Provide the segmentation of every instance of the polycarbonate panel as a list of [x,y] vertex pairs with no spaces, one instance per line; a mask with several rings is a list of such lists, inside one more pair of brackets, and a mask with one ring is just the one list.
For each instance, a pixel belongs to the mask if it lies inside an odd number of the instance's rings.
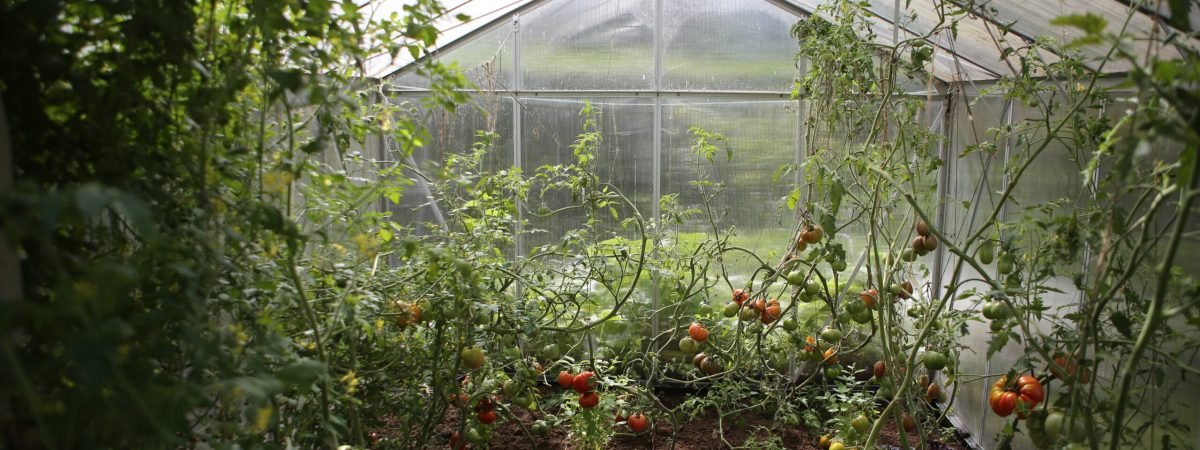
[[[774,182],[771,175],[782,165],[796,162],[798,131],[797,102],[784,100],[750,100],[727,98],[672,98],[664,100],[662,119],[662,194],[677,194],[679,205],[703,209],[703,200],[692,182],[705,179],[723,183],[724,190],[712,202],[716,227],[723,231],[734,226],[737,235],[731,240],[731,244],[753,250],[766,259],[778,258],[790,242],[795,224],[794,213],[784,207],[784,200],[793,187],[793,176]],[[688,129],[694,126],[725,135],[733,159],[728,158],[723,148],[715,154],[712,164],[691,150],[695,137]],[[702,239],[715,233],[706,215],[694,217],[675,229],[677,240]],[[736,283],[743,282],[756,266],[741,256],[726,259],[731,268],[731,279]]]
[[724,0],[673,0],[664,3],[663,28],[663,59],[662,76],[664,89],[679,90],[789,91],[798,71],[794,60],[799,48],[797,40],[790,35],[790,28],[801,18],[766,1]]
[[[977,231],[995,209],[1003,183],[1004,161],[1004,142],[997,142],[999,129],[1005,124],[1007,114],[1005,98],[998,96],[990,96],[955,100],[950,127],[953,138],[946,167],[950,172],[945,190],[945,223],[943,231],[951,241],[960,243]],[[953,411],[959,423],[977,440],[989,448],[998,423],[988,411],[986,396],[992,380],[980,379],[959,384],[961,390],[954,400]],[[989,323],[969,322],[968,335],[961,337],[959,343],[974,351],[963,351],[958,362],[960,373],[988,374],[989,363],[986,353],[990,338]],[[959,259],[945,251],[942,285],[950,282]],[[975,298],[955,301],[952,306],[958,310],[976,310],[978,305]],[[973,288],[986,293],[990,288],[983,282],[974,281],[960,284],[960,293]],[[964,266],[958,280],[980,279],[979,274],[969,266]],[[984,267],[994,276],[996,267],[992,264]],[[969,147],[976,146],[982,143],[986,145],[968,151]]]
[[[434,50],[447,46],[453,46],[460,40],[476,34],[479,29],[498,22],[506,23],[511,14],[534,0],[513,0],[509,1],[491,0],[456,0],[441,2],[447,13],[435,19],[432,24],[439,32]],[[386,77],[405,69],[414,61],[410,53],[403,51],[393,56],[386,53],[371,56],[366,62],[368,77]],[[403,15],[402,9],[409,1],[390,1],[371,1],[372,10],[363,14],[378,18],[384,18],[394,14]],[[460,19],[460,15],[468,18],[465,22]]]
[[653,88],[654,76],[654,6],[652,0],[573,0],[547,2],[520,16],[521,76],[520,90],[648,90]]
[[[653,128],[654,102],[648,98],[597,98],[590,101],[595,114],[597,126],[603,140],[596,154],[594,170],[600,182],[612,184],[634,203],[642,216],[648,221],[653,215]],[[583,131],[585,98],[530,99],[522,99],[521,168],[530,177],[542,166],[571,164],[577,161],[570,146]],[[559,213],[548,218],[530,217],[524,244],[526,252],[539,246],[560,242],[566,232],[580,228],[586,224],[586,216],[582,210],[577,209]],[[562,193],[552,193],[542,197],[532,192],[526,206],[533,212],[545,207],[553,211],[579,202]],[[603,240],[613,235],[636,236],[636,230],[623,231],[607,210],[597,212],[596,240]],[[627,207],[619,207],[618,212],[623,218],[633,216]]]
[[[947,42],[937,42],[949,51],[934,52],[932,61],[926,64],[925,70],[941,81],[982,80],[996,79],[997,74],[965,58],[959,57],[956,53],[957,46]],[[893,26],[891,22],[880,17],[879,12],[871,11],[875,14],[866,16],[867,29],[859,30],[859,36],[880,45],[893,46]],[[815,14],[828,20],[834,20],[829,15],[827,10],[820,9],[823,5],[832,4],[831,0],[784,0],[804,11]],[[902,40],[917,37],[910,31],[904,30],[902,25],[897,36]],[[906,50],[899,56],[910,59],[910,52]]]
[[[457,43],[443,52],[439,50],[434,52],[434,58],[447,65],[453,64],[459,68],[465,76],[479,88],[485,91],[502,91],[510,89],[513,84],[513,27],[509,24],[505,23],[488,30],[466,42]],[[401,89],[427,89],[431,85],[428,77],[417,73],[416,68],[412,68],[392,82],[395,87]]]
[[[1126,35],[1142,42],[1140,46],[1144,48],[1144,39],[1148,38],[1156,27],[1155,21],[1145,14],[1136,11],[1130,16],[1130,7],[1118,0],[1068,0],[1046,1],[1011,0],[992,0],[986,3],[986,12],[982,14],[1008,26],[1019,35],[1030,38],[1047,37],[1066,44],[1082,36],[1083,32],[1079,28],[1050,24],[1054,19],[1065,15],[1087,13],[1097,15],[1107,20],[1106,33],[1119,34],[1124,26]],[[1089,65],[1097,69],[1099,60],[1110,50],[1108,45],[1091,45],[1078,48],[1090,59]],[[1103,68],[1104,72],[1124,72],[1131,68],[1128,62],[1113,58]],[[1158,56],[1165,59],[1177,58],[1179,55],[1174,46],[1167,45],[1161,48]],[[974,12],[981,12],[983,3],[975,2]],[[955,0],[959,4],[968,3],[963,0]]]
[[[452,113],[441,109],[427,110],[421,103],[421,97],[405,97],[393,99],[393,103],[399,105],[403,114],[411,115],[426,125],[431,139],[423,146],[412,150],[412,162],[404,158],[392,142],[389,146],[391,153],[389,158],[409,166],[404,173],[413,182],[402,195],[399,204],[389,204],[394,220],[404,225],[413,227],[419,234],[439,225],[440,220],[447,220],[448,216],[442,205],[435,204],[424,178],[435,180],[450,155],[468,153],[478,141],[476,132],[490,130],[497,134],[489,152],[484,158],[484,169],[493,172],[513,167],[513,132],[512,101],[511,97],[481,95],[473,98],[471,103],[459,107]],[[420,176],[411,168],[411,162],[420,172]]]

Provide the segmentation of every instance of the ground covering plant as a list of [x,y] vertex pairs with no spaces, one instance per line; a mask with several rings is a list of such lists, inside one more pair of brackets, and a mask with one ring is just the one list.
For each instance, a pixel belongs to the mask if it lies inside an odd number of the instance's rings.
[[[715,441],[726,446],[780,447],[782,429],[806,427],[824,448],[874,448],[886,423],[895,423],[903,449],[946,439],[945,408],[972,381],[988,390],[989,409],[1006,421],[994,444],[1005,448],[1020,434],[1042,448],[1122,448],[1154,440],[1162,447],[1188,446],[1190,430],[1169,396],[1193,368],[1200,284],[1177,263],[1186,239],[1194,238],[1200,114],[1196,47],[1180,33],[1158,35],[1152,48],[1174,47],[1183,57],[1161,60],[1087,12],[1057,20],[1082,32],[1078,41],[1004,49],[1018,64],[992,91],[1034,112],[1027,121],[976,131],[959,160],[977,160],[1003,180],[979,177],[971,201],[950,203],[936,190],[950,160],[945,133],[930,128],[930,98],[909,93],[908,80],[931,84],[932,36],[983,10],[971,4],[940,3],[935,31],[887,45],[872,43],[864,3],[836,0],[793,28],[806,69],[796,80],[794,95],[820,114],[807,116],[803,162],[781,167],[774,177],[800,173],[793,192],[779,203],[797,218],[792,235],[770,260],[735,243],[737,228],[720,228],[722,179],[714,174],[692,182],[698,204],[663,195],[656,218],[596,173],[603,109],[585,106],[569,162],[526,171],[487,164],[501,137],[489,127],[430,171],[409,158],[431,140],[422,111],[465,107],[476,88],[454,68],[427,57],[418,64],[433,85],[418,109],[392,101],[384,82],[363,77],[368,58],[382,54],[422,57],[436,41],[432,20],[447,11],[434,0],[414,1],[393,17],[373,17],[371,6],[327,0],[0,1],[1,64],[0,85],[17,183],[0,194],[0,233],[20,261],[20,298],[0,303],[0,422],[5,448],[339,448],[486,447],[497,422],[516,421],[533,447],[540,436],[562,428],[579,447],[604,448],[618,434],[677,433],[700,415],[716,413]],[[1073,161],[1082,175],[1081,198],[1028,201],[1016,195],[1032,166],[1053,155]],[[1012,344],[1028,350],[1010,366],[974,374],[958,366],[971,326],[990,326],[988,357]],[[397,203],[417,179],[445,215],[419,233],[380,204]],[[703,168],[740,155],[719,130],[691,128],[693,164]],[[519,255],[514,242],[536,232],[535,219],[581,214],[582,225]],[[751,413],[773,419],[745,444],[726,438]],[[1116,61],[1132,65],[1127,77],[1105,80],[1093,67]],[[1049,305],[1064,280],[1081,293],[1077,305]],[[694,389],[680,404],[663,402],[663,385]],[[682,233],[675,227],[692,218],[709,224],[703,233]],[[978,219],[963,226],[945,219],[956,208]],[[1108,50],[1098,62],[1075,52],[1082,45]],[[453,411],[454,430],[445,436],[437,429]],[[382,141],[383,155],[368,155],[373,138]],[[851,232],[868,238],[852,247],[844,237]],[[749,261],[749,277],[731,277]]]

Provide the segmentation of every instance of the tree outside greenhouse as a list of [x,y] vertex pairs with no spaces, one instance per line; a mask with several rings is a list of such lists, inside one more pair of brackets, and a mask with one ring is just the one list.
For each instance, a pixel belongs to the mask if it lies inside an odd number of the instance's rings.
[[0,449],[146,448],[471,448],[1174,449],[1200,446],[1200,211],[1200,5],[1192,0],[1111,0],[1046,2],[941,0],[403,0],[0,1],[0,264]]

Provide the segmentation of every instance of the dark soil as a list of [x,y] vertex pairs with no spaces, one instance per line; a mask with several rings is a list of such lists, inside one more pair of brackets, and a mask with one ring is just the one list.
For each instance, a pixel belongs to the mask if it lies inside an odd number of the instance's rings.
[[[668,422],[652,422],[650,431],[634,435],[623,425],[618,425],[617,434],[605,449],[672,449],[681,450],[724,449],[729,447],[721,441],[719,421],[714,411],[684,424],[674,436],[675,441],[672,447],[672,431]],[[491,449],[503,450],[526,449],[578,449],[568,437],[565,427],[557,427],[546,436],[531,436],[524,431],[538,418],[524,408],[513,408],[512,412],[526,428],[512,420],[507,414],[501,414],[502,419],[492,425]],[[782,425],[773,432],[767,431],[777,424],[770,418],[748,414],[740,417],[741,423],[733,423],[727,418],[724,425],[724,440],[734,447],[741,447],[752,434],[762,439],[774,434],[781,437],[785,448],[821,450],[818,445],[819,435],[800,427],[789,428]],[[430,448],[449,448],[449,435],[459,424],[459,410],[450,407],[443,421],[437,426]],[[899,448],[899,436],[894,422],[889,422],[881,433],[879,443],[880,448]],[[929,442],[926,448],[933,450],[969,450],[962,442]],[[662,393],[664,404],[672,405],[681,402],[687,393]],[[378,429],[372,433],[382,439],[399,439],[394,430]],[[910,447],[916,444],[910,435]]]

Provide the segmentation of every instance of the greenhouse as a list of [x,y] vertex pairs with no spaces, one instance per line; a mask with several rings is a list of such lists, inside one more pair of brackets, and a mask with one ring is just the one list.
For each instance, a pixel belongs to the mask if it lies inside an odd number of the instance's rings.
[[0,223],[0,449],[155,448],[505,449],[1159,449],[1200,447],[1200,0],[109,0],[6,0],[0,11]]

